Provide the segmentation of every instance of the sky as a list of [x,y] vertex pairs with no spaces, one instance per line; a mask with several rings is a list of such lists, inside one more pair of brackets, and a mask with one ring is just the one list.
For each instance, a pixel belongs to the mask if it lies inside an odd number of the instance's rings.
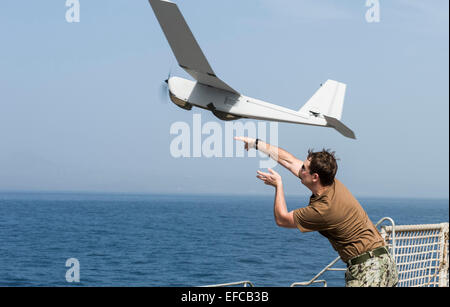
[[[180,109],[161,97],[161,84],[168,74],[190,78],[178,65],[147,0],[88,1],[80,0],[80,22],[68,23],[65,16],[68,9],[64,0],[20,2],[8,0],[0,2],[0,191],[74,191],[120,193],[273,194],[273,188],[265,185],[255,177],[261,160],[253,157],[209,158],[175,158],[169,149],[176,135],[169,133],[173,124],[181,122],[193,126],[194,114],[201,114],[202,123],[215,122],[224,129],[225,125],[207,111],[196,109],[190,112]],[[380,0],[380,22],[367,23],[365,0],[258,0],[236,1],[202,0],[177,1],[179,7],[216,74],[229,85],[245,95],[293,109],[297,111],[328,78],[348,84],[342,121],[356,132],[357,140],[347,139],[332,129],[280,123],[277,135],[279,146],[303,160],[309,149],[332,148],[339,158],[338,178],[357,196],[374,197],[449,198],[449,172],[449,2],[445,0]],[[310,191],[285,169],[278,165],[275,170],[281,174],[287,195],[309,195]]]

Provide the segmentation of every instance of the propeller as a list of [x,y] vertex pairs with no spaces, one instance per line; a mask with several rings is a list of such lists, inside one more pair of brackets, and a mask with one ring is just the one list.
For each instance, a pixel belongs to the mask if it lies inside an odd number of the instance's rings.
[[160,102],[164,104],[168,104],[170,103],[169,90],[168,83],[171,76],[171,75],[170,71],[169,74],[167,78],[160,86]]

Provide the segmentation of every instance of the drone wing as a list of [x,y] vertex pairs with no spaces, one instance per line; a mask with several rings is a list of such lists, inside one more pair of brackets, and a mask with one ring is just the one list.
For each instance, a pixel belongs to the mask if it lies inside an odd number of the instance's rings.
[[200,83],[225,90],[239,95],[239,93],[233,89],[217,77],[208,62],[185,20],[178,7],[175,3],[164,0],[149,0],[149,1],[173,52],[180,66],[196,80]]

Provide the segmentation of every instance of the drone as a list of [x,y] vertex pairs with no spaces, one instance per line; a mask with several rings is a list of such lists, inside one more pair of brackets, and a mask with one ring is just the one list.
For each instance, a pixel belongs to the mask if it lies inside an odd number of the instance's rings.
[[194,107],[208,110],[221,120],[228,121],[243,119],[249,119],[290,123],[333,128],[346,137],[356,139],[354,132],[340,121],[342,116],[343,106],[347,84],[332,80],[327,80],[306,103],[301,109],[297,111],[243,95],[220,79],[213,70],[196,40],[177,5],[172,2],[164,0],[148,0],[180,67],[184,69],[195,81],[171,75],[165,82],[167,83],[170,100],[180,108],[190,111]]

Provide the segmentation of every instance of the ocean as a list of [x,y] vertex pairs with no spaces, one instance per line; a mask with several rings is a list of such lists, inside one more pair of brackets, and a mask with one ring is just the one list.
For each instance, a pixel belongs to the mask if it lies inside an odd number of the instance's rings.
[[[303,234],[295,229],[283,229],[276,226],[273,217],[273,196],[173,195],[93,194],[73,193],[0,193],[0,286],[199,286],[249,280],[256,286],[288,286],[295,282],[308,281],[338,256],[327,240],[318,233]],[[404,199],[358,198],[360,202],[374,223],[386,216],[393,218],[397,225],[449,222],[449,201],[433,199]],[[80,282],[67,282],[66,272],[72,268],[65,263],[70,258],[78,259]],[[323,276],[330,286],[344,287],[344,272],[328,272]],[[308,197],[287,196],[288,209],[291,210],[308,205]],[[346,266],[340,261],[340,268]]]

